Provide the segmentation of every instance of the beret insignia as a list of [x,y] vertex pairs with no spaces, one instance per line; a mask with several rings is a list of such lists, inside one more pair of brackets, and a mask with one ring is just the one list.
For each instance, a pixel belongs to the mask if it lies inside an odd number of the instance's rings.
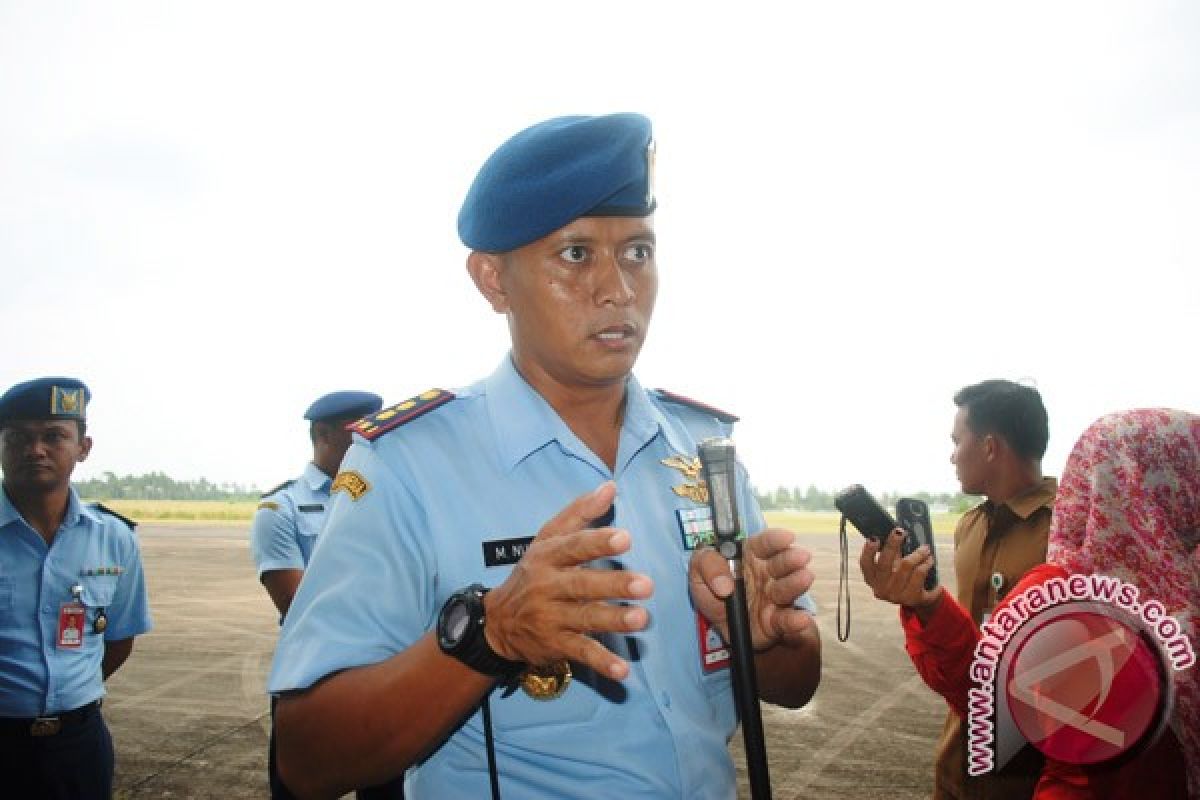
[[360,473],[351,470],[338,473],[331,485],[331,493],[342,491],[348,493],[353,501],[360,499],[364,494],[370,490],[370,485]]
[[358,433],[368,440],[373,441],[385,433],[398,427],[452,400],[456,396],[451,392],[439,389],[431,389],[414,397],[365,417],[347,426],[348,430]]
[[709,414],[723,422],[731,424],[738,421],[739,417],[711,406],[682,395],[677,394],[661,388],[654,390],[660,398],[666,401],[690,407]]

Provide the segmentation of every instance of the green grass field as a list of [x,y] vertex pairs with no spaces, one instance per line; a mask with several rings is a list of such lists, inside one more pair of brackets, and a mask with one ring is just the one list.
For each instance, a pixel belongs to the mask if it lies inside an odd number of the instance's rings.
[[[220,501],[127,500],[103,500],[106,506],[140,523],[187,523],[237,526],[248,525],[257,506],[255,501],[226,502]],[[802,533],[837,533],[840,516],[835,512],[772,512],[764,512],[769,525],[787,528]],[[935,533],[940,534],[951,534],[961,514],[941,514],[933,517]]]
[[248,526],[258,501],[226,502],[222,501],[136,500],[111,499],[100,501],[107,507],[140,523],[190,523],[212,525]]
[[[801,533],[811,534],[828,533],[837,533],[839,525],[840,514],[836,512],[782,511],[767,511],[764,515],[769,525],[786,528]],[[961,515],[960,513],[932,514],[935,535],[951,535]],[[848,532],[854,533],[853,526],[848,526]]]

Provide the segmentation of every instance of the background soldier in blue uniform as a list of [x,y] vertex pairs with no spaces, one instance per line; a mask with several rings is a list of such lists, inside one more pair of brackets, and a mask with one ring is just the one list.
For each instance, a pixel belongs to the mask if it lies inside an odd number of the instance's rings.
[[86,408],[91,395],[84,383],[70,378],[44,378],[16,385],[0,396],[0,461],[4,473],[0,512],[0,795],[17,798],[109,798],[112,791],[114,757],[111,736],[99,710],[105,680],[129,657],[135,636],[151,629],[142,565],[132,522],[98,505],[85,506],[69,483],[75,465],[88,457],[93,441],[86,434]]
[[383,401],[377,394],[361,391],[339,391],[324,395],[311,404],[303,416],[310,421],[309,432],[314,454],[299,478],[287,481],[264,493],[252,521],[251,550],[259,577],[282,619],[286,614],[327,517],[330,500],[330,485],[351,442],[351,434],[346,428],[347,423],[380,410]]
[[[287,481],[264,494],[252,522],[251,549],[260,579],[283,620],[287,612],[327,517],[330,501],[330,485],[351,442],[351,434],[346,428],[347,424],[363,416],[381,410],[382,398],[370,392],[348,390],[326,394],[314,401],[305,412],[304,419],[310,421],[309,432],[314,454],[299,478]],[[279,779],[276,763],[275,741],[273,732],[269,743],[268,772],[272,798],[290,798],[291,794]],[[403,797],[402,780],[398,779],[387,784],[358,791],[361,800]]]
[[[268,686],[281,696],[278,719],[281,769],[292,787],[312,796],[332,796],[350,786],[407,772],[409,797],[483,797],[493,766],[505,797],[733,797],[736,779],[726,745],[737,724],[730,682],[723,599],[734,587],[725,560],[702,545],[711,531],[696,455],[699,440],[731,432],[732,417],[668,393],[645,390],[631,373],[650,323],[657,290],[650,122],[637,114],[549,119],[514,136],[487,160],[467,195],[458,223],[472,280],[491,307],[508,319],[513,349],[491,376],[457,393],[433,390],[365,419],[333,485],[336,496],[327,528],[285,623]],[[742,473],[740,505],[749,537],[745,559],[760,693],[769,702],[795,707],[808,702],[819,680],[820,643],[805,593],[811,584],[810,556],[787,530],[767,530]]]

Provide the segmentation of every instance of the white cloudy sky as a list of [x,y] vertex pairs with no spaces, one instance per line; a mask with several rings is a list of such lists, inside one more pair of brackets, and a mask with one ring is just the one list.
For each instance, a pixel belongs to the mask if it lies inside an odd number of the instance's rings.
[[657,136],[661,296],[639,377],[741,414],[738,446],[759,486],[864,483],[882,490],[954,489],[948,438],[955,389],[988,376],[1032,380],[1044,393],[1053,426],[1047,470],[1058,472],[1075,437],[1094,416],[1119,407],[1161,404],[1200,410],[1196,347],[1200,296],[1200,6],[1186,2],[842,3],[306,3],[0,2],[0,385],[46,374],[78,374],[93,387],[94,456],[77,474],[151,471],[268,486],[297,473],[308,455],[302,412],[314,396],[335,388],[371,388],[394,402],[432,386],[454,388],[489,372],[506,350],[506,328],[470,286],[453,222],[474,170],[498,143],[524,125],[557,114],[638,110],[653,117]]

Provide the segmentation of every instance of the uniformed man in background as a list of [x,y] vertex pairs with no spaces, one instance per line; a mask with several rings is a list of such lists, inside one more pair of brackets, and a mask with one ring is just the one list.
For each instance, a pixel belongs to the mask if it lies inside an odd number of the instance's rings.
[[86,433],[86,414],[91,392],[80,380],[52,376],[17,384],[0,396],[0,463],[3,469],[3,495],[0,499],[0,792],[4,797],[82,799],[111,797],[115,756],[112,739],[99,709],[105,681],[130,655],[135,637],[151,629],[142,564],[132,522],[98,505],[85,506],[69,483],[74,467],[89,456],[93,441]]
[[[953,398],[958,409],[952,425],[952,459],[963,494],[984,495],[986,499],[960,517],[954,536],[956,598],[978,627],[1026,572],[1045,561],[1057,480],[1042,473],[1042,461],[1049,439],[1048,415],[1038,390],[999,378],[964,387]],[[923,580],[934,560],[924,549],[900,559],[901,532],[895,531],[882,550],[871,541],[865,543],[859,560],[864,577],[878,598],[899,605],[907,652],[920,669],[923,654],[937,651],[937,632],[945,614],[943,585],[926,591]],[[935,756],[934,800],[1020,800],[1034,796],[1044,759],[1034,746],[1026,745],[1010,762],[994,772],[971,777],[967,772],[968,726],[956,712],[949,709]]]
[[[379,411],[382,405],[381,396],[365,391],[338,391],[324,395],[313,402],[303,416],[308,422],[314,456],[297,479],[289,480],[263,494],[252,523],[251,548],[260,580],[283,620],[286,615],[325,522],[329,510],[331,482],[351,442],[347,424],[365,415]],[[278,800],[292,797],[278,777],[273,727],[268,756],[268,774],[272,797]],[[360,791],[358,795],[364,800],[402,797],[402,779]],[[272,717],[275,704],[272,697]]]
[[[707,506],[696,454],[701,439],[729,435],[734,417],[672,394],[644,389],[631,373],[649,327],[658,288],[650,121],[638,114],[556,118],[526,129],[501,146],[480,170],[459,215],[459,235],[470,250],[466,269],[489,306],[507,318],[512,348],[491,376],[457,393],[434,389],[365,419],[333,485],[336,497],[329,524],[286,621],[268,686],[279,693],[280,769],[305,796],[334,796],[350,786],[407,772],[411,797],[571,797],[731,798],[736,774],[726,745],[738,725],[729,672],[724,599],[734,587],[726,561],[704,545]],[[748,533],[744,562],[760,695],[768,701],[796,708],[808,701],[819,680],[820,642],[805,594],[813,579],[808,554],[788,531],[766,527],[742,473],[740,504]]]

